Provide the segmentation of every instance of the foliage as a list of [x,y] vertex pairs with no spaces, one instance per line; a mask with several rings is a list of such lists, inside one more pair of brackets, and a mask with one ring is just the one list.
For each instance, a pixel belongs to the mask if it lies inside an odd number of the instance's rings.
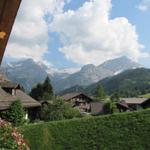
[[36,84],[38,85],[32,89],[30,93],[30,96],[35,99],[37,100],[41,100],[43,96],[43,89],[42,84],[38,83],[40,84]]
[[0,150],[17,150],[15,149],[20,150],[29,150],[29,146],[28,148],[26,141],[23,138],[21,134],[17,131],[17,129],[12,127],[12,125],[8,122],[0,119]]
[[101,100],[104,100],[106,97],[105,91],[102,85],[98,85],[96,92],[96,97]]
[[150,98],[150,93],[146,93],[146,94],[139,96],[145,98]]
[[91,85],[85,88],[83,92],[89,95],[95,95],[96,90],[98,85],[102,85],[104,87],[106,94],[110,95],[116,92],[121,96],[119,97],[136,97],[140,95],[147,94],[145,93],[150,93],[150,69],[140,68],[136,69],[134,69],[125,71],[119,74],[112,77],[106,78],[102,80],[101,80],[97,83]]
[[70,104],[63,102],[65,101],[59,98],[55,98],[57,99],[53,99],[53,101],[47,105],[45,105],[42,107],[41,118],[42,120],[49,121],[60,120],[67,119],[71,119],[77,117],[81,117],[80,112],[77,110],[71,107],[71,105],[68,105]]
[[40,83],[35,87],[31,90],[30,95],[31,97],[37,100],[51,100],[51,99],[53,95],[53,90],[49,77],[47,77],[44,82],[45,83],[40,84]]
[[53,94],[53,90],[49,77],[46,77],[46,78],[43,84],[43,91],[48,93],[52,95]]
[[23,125],[24,121],[25,123],[25,112],[22,105],[20,100],[17,100],[15,101],[11,104],[10,109],[3,112],[1,112],[0,116],[4,119],[10,122],[15,126],[18,126]]
[[110,101],[112,100],[109,100],[105,101],[103,109],[104,109],[104,114],[110,114],[119,112],[118,108],[117,107],[116,102]]
[[20,129],[25,136],[32,150],[38,150],[36,149],[45,150],[130,150],[146,150],[150,149],[150,144],[149,140],[150,134],[149,129],[150,131],[150,110],[146,110],[142,111],[126,113],[120,113],[111,115],[107,115],[99,117],[94,117],[62,121],[53,122],[34,125],[24,126],[20,128]]
[[110,100],[113,102],[118,102],[120,98],[119,94],[116,92],[115,92],[111,95]]
[[112,102],[110,101],[108,101],[104,103],[104,108],[103,106],[104,114],[111,114],[112,112]]

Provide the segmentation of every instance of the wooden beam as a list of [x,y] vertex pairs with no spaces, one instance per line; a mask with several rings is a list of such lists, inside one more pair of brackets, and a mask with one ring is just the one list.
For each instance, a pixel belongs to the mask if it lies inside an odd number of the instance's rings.
[[12,28],[13,25],[19,8],[21,1],[22,0],[0,0],[0,65],[6,48],[7,44]]

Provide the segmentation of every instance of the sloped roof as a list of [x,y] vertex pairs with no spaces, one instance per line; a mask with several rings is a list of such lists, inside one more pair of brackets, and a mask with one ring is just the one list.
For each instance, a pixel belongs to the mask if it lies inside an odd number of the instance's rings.
[[120,106],[126,109],[130,109],[129,108],[126,102],[122,100],[123,101],[118,102],[117,105],[118,106]]
[[1,82],[0,80],[0,86],[3,88],[12,88],[17,89],[15,88],[20,88],[20,85],[16,83],[13,83],[9,81],[3,81]]
[[8,109],[12,102],[13,102],[17,99],[16,98],[11,96],[11,95],[7,93],[0,87],[0,110],[3,110]]
[[12,29],[12,27],[14,23],[16,16],[17,13],[21,2],[21,0],[0,0],[0,36],[1,34],[0,39],[0,63],[1,63],[4,53],[9,37]]
[[122,101],[123,103],[123,101],[127,104],[141,104],[148,100],[148,98],[121,98],[121,99],[120,103]]
[[28,108],[31,107],[38,107],[42,105],[37,101],[28,95],[24,92],[18,89],[16,91],[16,96],[14,96],[21,100],[22,103],[24,107]]
[[86,95],[82,93],[68,93],[64,95],[63,94],[62,98],[67,101],[76,97],[82,95],[87,98],[87,99],[92,100],[91,98]]
[[97,115],[103,113],[103,110],[104,104],[100,102],[92,102],[90,103],[91,111],[92,116],[93,115]]
[[20,100],[24,108],[37,107],[41,106],[41,104],[32,98],[22,91],[17,89],[16,91],[16,95],[14,96],[11,95],[7,93],[0,87],[0,110],[5,110],[9,108],[12,103],[13,102],[17,100],[18,99]]

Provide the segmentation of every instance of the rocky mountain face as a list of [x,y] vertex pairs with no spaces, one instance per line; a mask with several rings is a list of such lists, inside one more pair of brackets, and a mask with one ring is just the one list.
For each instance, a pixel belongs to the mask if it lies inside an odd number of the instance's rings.
[[119,58],[118,58],[104,62],[103,64],[99,66],[101,68],[102,67],[113,72],[115,75],[120,73],[126,70],[134,69],[136,68],[140,68],[143,66],[139,64],[124,56]]
[[26,60],[17,62],[6,64],[2,64],[1,71],[2,72],[7,76],[7,78],[13,82],[21,84],[21,86],[23,86],[26,91],[30,91],[32,87],[36,85],[37,83],[42,82],[46,78],[47,74],[46,70],[46,66],[40,64],[36,64],[33,60],[29,59]]
[[150,69],[142,68],[136,68],[138,69],[127,70],[117,75],[103,79],[86,87],[80,86],[76,86],[66,89],[65,90],[58,93],[59,95],[63,95],[67,93],[78,92],[82,92],[88,95],[92,96],[96,94],[97,87],[101,84],[104,88],[107,95],[110,95],[116,92],[122,97],[137,97],[147,93],[150,93]]
[[17,62],[7,64],[3,64],[1,68],[1,72],[5,73],[8,79],[12,80],[13,82],[17,82],[21,84],[25,89],[26,91],[30,91],[32,87],[36,85],[37,83],[42,82],[48,75],[51,79],[51,80],[54,90],[56,93],[64,90],[71,87],[76,86],[87,86],[93,83],[95,83],[107,77],[113,76],[118,74],[126,70],[142,67],[138,64],[137,63],[132,61],[126,57],[121,57],[119,58],[107,61],[102,64],[98,66],[92,65],[94,64],[89,64],[84,66],[79,70],[76,71],[78,72],[73,72],[68,70],[66,71],[56,71],[52,73],[48,70],[47,66],[43,64],[32,61],[34,60],[29,59]]
[[102,85],[107,93],[108,94],[110,95],[115,92],[119,93],[122,97],[137,97],[137,96],[145,94],[150,92],[150,69],[142,68],[138,68],[136,69],[128,70],[121,73],[112,77],[109,77],[99,81],[99,82],[93,84],[89,86],[84,89],[84,92],[88,93],[90,95],[94,95],[96,91],[98,85]]
[[54,83],[53,85],[56,91],[57,92],[62,91],[71,87],[78,86],[87,86],[93,83],[95,83],[107,77],[113,76],[118,74],[126,70],[128,70],[142,67],[142,66],[126,57],[121,57],[116,59],[110,60],[109,60],[98,66],[94,66],[93,64],[89,64],[82,67],[81,70],[73,74],[72,74],[68,77],[63,80],[57,81],[52,82]]

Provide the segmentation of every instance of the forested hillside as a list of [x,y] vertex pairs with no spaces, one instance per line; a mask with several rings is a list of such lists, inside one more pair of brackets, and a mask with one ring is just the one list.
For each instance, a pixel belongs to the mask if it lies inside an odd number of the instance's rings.
[[81,92],[83,92],[90,95],[95,95],[96,90],[98,85],[102,85],[104,88],[107,94],[110,95],[115,92],[121,93],[120,94],[121,96],[130,97],[132,97],[148,93],[150,92],[150,69],[140,68],[139,69],[129,70],[112,77],[108,78],[106,78],[100,81],[85,88],[80,86],[77,86],[70,89],[68,89],[60,93],[74,92],[73,90],[80,92],[81,89],[83,90]]

